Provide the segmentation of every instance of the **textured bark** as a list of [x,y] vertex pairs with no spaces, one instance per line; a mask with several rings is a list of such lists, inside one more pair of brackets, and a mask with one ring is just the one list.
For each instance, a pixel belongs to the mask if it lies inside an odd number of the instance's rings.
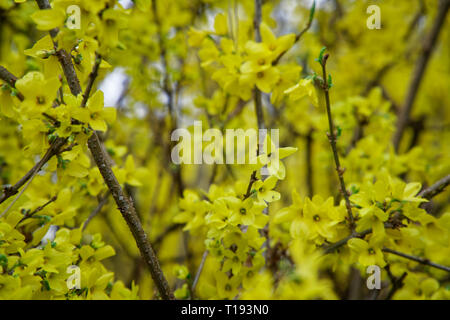
[[[127,223],[135,239],[137,245],[145,262],[149,268],[153,279],[163,299],[175,299],[160,266],[158,259],[151,245],[133,206],[132,201],[127,197],[114,174],[112,170],[108,156],[103,148],[95,130],[88,141],[88,146],[91,152],[95,162],[123,217]],[[57,51],[58,58],[63,70],[72,94],[76,96],[83,92],[78,79],[70,55],[62,49]],[[50,8],[49,0],[36,0],[41,9],[46,9]],[[90,90],[96,75],[97,63],[90,77],[88,88]],[[85,97],[89,97],[89,91],[85,91]]]

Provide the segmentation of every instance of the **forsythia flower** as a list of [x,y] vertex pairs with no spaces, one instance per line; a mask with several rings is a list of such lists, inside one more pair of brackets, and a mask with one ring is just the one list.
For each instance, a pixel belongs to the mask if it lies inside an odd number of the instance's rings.
[[25,99],[22,103],[21,107],[23,111],[22,115],[26,115],[31,118],[47,111],[52,105],[57,96],[57,92],[61,83],[56,77],[48,79],[45,79],[42,73],[33,71],[28,73],[16,82],[16,88],[23,94]]
[[366,267],[370,265],[376,265],[380,267],[385,267],[386,263],[384,259],[383,252],[381,251],[380,244],[376,242],[374,237],[370,237],[372,238],[368,242],[358,238],[353,238],[348,241],[348,245],[351,250],[358,255],[358,259],[359,263]]
[[306,96],[308,96],[312,104],[316,107],[318,107],[318,97],[316,91],[312,82],[312,79],[302,79],[299,83],[292,87],[284,91],[285,94],[288,94],[291,100],[296,101]]
[[77,108],[74,112],[74,118],[81,121],[86,124],[89,124],[93,130],[103,131],[107,130],[106,122],[111,123],[115,121],[116,117],[116,109],[112,107],[108,107],[104,108],[104,95],[102,91],[98,90],[98,91],[94,93],[92,97],[88,100],[86,108]]

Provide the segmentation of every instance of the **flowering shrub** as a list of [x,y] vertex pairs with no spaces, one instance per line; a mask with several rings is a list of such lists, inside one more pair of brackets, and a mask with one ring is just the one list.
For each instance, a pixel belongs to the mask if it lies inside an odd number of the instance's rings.
[[[450,184],[449,105],[449,28],[445,27],[450,0],[380,2],[381,30],[366,27],[368,1],[337,0],[333,2],[238,0],[153,1],[79,0],[0,0],[0,179],[3,189],[0,198],[0,299],[366,299],[450,299],[450,201],[446,187]],[[179,127],[194,131],[192,120],[201,121],[205,129],[279,129],[279,142],[259,131],[259,145],[245,153],[246,164],[179,164],[171,158],[174,145],[170,135]],[[206,151],[226,143],[222,135],[194,147]],[[369,277],[380,277],[372,288]]]

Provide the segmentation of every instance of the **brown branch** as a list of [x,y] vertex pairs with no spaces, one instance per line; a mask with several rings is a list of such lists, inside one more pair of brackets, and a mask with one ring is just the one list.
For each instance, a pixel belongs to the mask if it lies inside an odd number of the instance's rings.
[[421,264],[426,265],[442,270],[449,272],[450,272],[450,267],[445,266],[432,262],[428,259],[410,255],[388,248],[383,248],[382,251],[385,252],[393,254],[407,259],[417,262]]
[[87,227],[90,222],[96,215],[100,213],[100,212],[103,208],[108,202],[110,193],[108,191],[104,196],[99,198],[98,204],[94,210],[91,213],[88,218],[85,222],[82,228],[82,231],[84,231]]
[[[132,203],[124,192],[112,170],[108,156],[103,147],[96,132],[94,131],[88,141],[88,146],[91,152],[95,162],[123,217],[127,223],[134,237],[143,258],[150,270],[151,275],[163,299],[175,299],[160,266],[158,259],[151,245],[139,219]],[[71,58],[64,49],[60,49],[57,53],[58,58],[67,80],[72,94],[76,96],[83,93],[73,65]],[[48,0],[36,0],[42,10],[41,3],[44,7],[49,8]]]
[[[17,77],[16,77],[5,68],[2,66],[0,66],[0,79],[5,81],[10,87],[15,88],[15,84],[17,80]],[[19,92],[16,94],[18,99],[22,101],[24,100],[24,96]]]
[[392,287],[385,299],[385,300],[389,300],[392,298],[396,291],[397,291],[402,288],[404,284],[403,282],[405,278],[408,274],[406,271],[399,277],[398,278],[393,275],[390,269],[390,267],[388,264],[385,268],[390,279],[392,284]]
[[346,187],[343,175],[344,175],[345,169],[341,166],[336,142],[337,138],[336,132],[332,117],[330,100],[329,93],[329,84],[327,78],[326,64],[329,56],[327,53],[320,62],[322,67],[323,75],[323,84],[322,88],[324,92],[325,97],[327,114],[328,118],[329,130],[328,136],[332,149],[337,172],[340,185],[340,191],[345,201],[347,211],[349,220],[349,225],[352,232],[354,234],[355,224],[354,217],[353,217],[350,200],[349,199],[349,194]]
[[447,176],[438,181],[428,188],[424,189],[417,195],[421,197],[429,200],[438,194],[444,191],[444,190],[450,183],[450,175],[447,175]]
[[69,87],[73,95],[76,96],[82,92],[81,86],[79,81],[74,67],[73,66],[72,62],[71,57],[64,49],[61,49],[56,52],[56,55],[62,67],[64,73],[68,82]]
[[313,132],[315,132],[311,129],[306,136],[306,147],[305,151],[306,173],[306,180],[307,192],[308,196],[312,198],[314,193],[313,162],[313,149]]
[[255,0],[255,10],[253,22],[253,25],[255,33],[255,38],[256,42],[261,42],[262,38],[261,40],[260,26],[262,19],[262,0]]
[[[38,5],[39,9],[44,10],[51,9],[51,6],[48,0],[36,0],[36,1]],[[57,35],[59,31],[58,28],[55,28],[49,31],[49,32],[52,38],[55,38]]]
[[108,187],[123,217],[127,223],[133,235],[143,258],[150,270],[153,279],[163,299],[174,299],[172,292],[162,271],[157,257],[151,245],[134,208],[129,198],[127,197],[114,174],[109,163],[107,155],[99,140],[98,135],[94,132],[88,142],[88,146],[104,180]]
[[166,228],[161,234],[157,236],[153,242],[155,248],[158,249],[161,243],[166,237],[169,234],[175,231],[182,229],[184,225],[182,224],[173,224]]
[[[313,0],[313,3],[311,8],[308,22],[304,29],[302,30],[296,35],[294,44],[298,42],[301,38],[310,28],[311,27],[314,16],[315,10],[315,0]],[[277,65],[282,57],[286,54],[288,50],[284,50],[286,51],[281,52],[279,56],[272,62],[272,65]]]
[[257,172],[255,171],[254,170],[250,178],[249,185],[248,183],[246,194],[244,196],[244,200],[250,197],[251,195],[251,189],[253,184],[257,181],[257,177],[256,176]]
[[405,100],[397,121],[397,129],[393,138],[393,144],[396,151],[398,151],[401,140],[405,130],[409,122],[412,108],[425,72],[427,66],[434,48],[437,42],[438,37],[444,23],[446,15],[450,6],[450,0],[440,0],[436,18],[430,32],[424,42],[421,54],[417,62]]
[[336,242],[325,247],[325,254],[328,254],[333,252],[336,250],[340,247],[346,244],[350,239],[355,238],[362,238],[367,235],[371,233],[372,233],[372,229],[368,229],[358,233],[354,233],[345,238],[342,239]]
[[[166,46],[164,42],[162,31],[162,24],[158,14],[157,0],[152,0],[152,11],[157,28],[158,42],[159,47],[160,51],[160,60],[163,67],[163,86],[162,88],[166,95],[167,99],[167,106],[170,119],[170,130],[171,132],[177,129],[178,125],[178,119],[177,119],[174,101],[174,92],[173,88],[170,83],[169,78],[169,64],[167,54],[167,50]],[[185,187],[183,182],[181,165],[176,165],[170,170],[173,178],[177,185],[177,190],[180,197],[182,197],[184,192]],[[166,155],[169,160],[170,158],[170,151],[174,145],[174,141],[171,141],[166,151],[167,153]]]
[[57,196],[54,196],[44,204],[38,207],[34,210],[28,213],[20,220],[18,224],[19,224],[25,220],[32,217],[32,216],[46,208],[46,207],[52,203],[57,200]]
[[85,107],[94,83],[98,75],[98,71],[102,60],[102,58],[100,54],[96,53],[95,63],[93,68],[90,74],[89,73],[89,78],[87,86],[83,95],[83,99],[82,102],[81,107]]
[[18,193],[19,189],[33,176],[42,169],[43,166],[54,156],[58,154],[62,146],[66,143],[66,139],[57,138],[51,145],[40,161],[33,166],[15,185],[4,188],[3,194],[0,198],[0,204],[2,203],[10,197]]
[[203,253],[202,258],[202,259],[195,276],[192,286],[191,291],[192,289],[192,293],[194,292],[199,280],[201,274],[203,270],[206,259],[208,257],[209,251],[207,250]]

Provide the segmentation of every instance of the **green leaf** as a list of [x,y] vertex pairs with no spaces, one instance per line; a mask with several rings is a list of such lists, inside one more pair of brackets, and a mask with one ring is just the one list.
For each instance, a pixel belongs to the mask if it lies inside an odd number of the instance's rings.
[[0,255],[0,265],[4,267],[5,268],[6,268],[8,261],[7,257],[5,256],[7,255],[1,254]]
[[309,21],[309,23],[310,25],[314,17],[316,4],[315,0],[313,0],[313,2],[312,6],[310,10]]
[[321,64],[322,64],[323,56],[327,48],[325,46],[320,50],[319,57],[316,59],[314,60],[320,63]]

